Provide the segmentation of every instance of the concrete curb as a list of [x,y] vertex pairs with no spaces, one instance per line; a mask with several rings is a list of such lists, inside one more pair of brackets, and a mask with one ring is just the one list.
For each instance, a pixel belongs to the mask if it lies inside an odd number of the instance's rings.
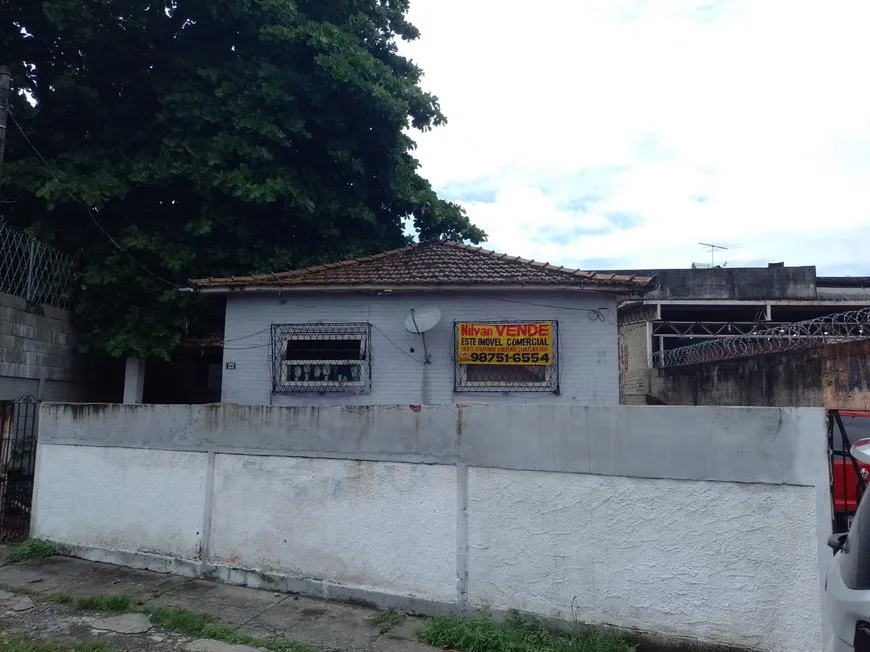
[[59,554],[103,563],[256,589],[289,593],[319,599],[337,601],[384,610],[391,609],[414,615],[442,616],[447,615],[458,615],[462,612],[458,605],[409,596],[391,594],[314,579],[292,577],[286,574],[142,552],[137,552],[68,544],[51,540]]

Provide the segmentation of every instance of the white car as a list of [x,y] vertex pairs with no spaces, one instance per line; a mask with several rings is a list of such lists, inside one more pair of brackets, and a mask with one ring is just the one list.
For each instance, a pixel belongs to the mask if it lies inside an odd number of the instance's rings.
[[[825,652],[870,652],[870,499],[860,502],[848,533],[835,533],[828,539],[828,544],[834,551],[834,558],[828,569],[825,584],[825,605],[833,632],[825,646]],[[851,451],[854,458],[861,462],[870,463],[870,439],[861,439],[852,444]]]

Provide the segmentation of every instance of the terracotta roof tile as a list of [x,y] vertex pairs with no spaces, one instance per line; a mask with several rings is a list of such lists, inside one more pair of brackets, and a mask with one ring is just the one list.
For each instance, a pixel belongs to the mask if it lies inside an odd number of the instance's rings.
[[194,287],[233,289],[254,286],[276,286],[289,289],[300,286],[371,286],[382,287],[429,286],[433,288],[475,285],[502,286],[578,286],[593,289],[610,289],[616,292],[637,291],[646,288],[653,277],[645,277],[576,270],[498,253],[477,247],[446,241],[435,241],[411,246],[370,256],[286,272],[241,277],[199,279],[191,282]]

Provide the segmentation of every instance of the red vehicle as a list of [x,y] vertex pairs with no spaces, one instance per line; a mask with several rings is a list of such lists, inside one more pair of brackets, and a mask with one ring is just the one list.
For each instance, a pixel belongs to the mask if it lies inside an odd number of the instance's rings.
[[[860,439],[870,438],[870,411],[831,411],[828,413],[829,423],[828,430],[831,461],[831,476],[835,531],[842,532],[848,530],[866,486],[870,480],[870,466],[853,459],[849,453],[850,445]],[[836,418],[838,413],[843,427],[841,431]]]

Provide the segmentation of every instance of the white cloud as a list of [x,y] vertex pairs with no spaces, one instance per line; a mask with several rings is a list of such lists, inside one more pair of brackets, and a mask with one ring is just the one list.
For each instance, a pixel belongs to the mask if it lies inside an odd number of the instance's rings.
[[414,0],[409,17],[422,31],[422,39],[402,47],[425,71],[424,86],[438,95],[450,124],[425,135],[416,134],[424,173],[445,197],[461,201],[498,250],[569,265],[611,265],[625,267],[684,267],[705,257],[698,241],[728,241],[742,246],[726,255],[730,265],[783,260],[788,264],[815,264],[825,273],[870,274],[860,238],[870,234],[870,87],[865,82],[870,43],[865,34],[870,8],[866,0],[841,0],[835,3],[777,0],[542,0],[534,5],[484,0]]

